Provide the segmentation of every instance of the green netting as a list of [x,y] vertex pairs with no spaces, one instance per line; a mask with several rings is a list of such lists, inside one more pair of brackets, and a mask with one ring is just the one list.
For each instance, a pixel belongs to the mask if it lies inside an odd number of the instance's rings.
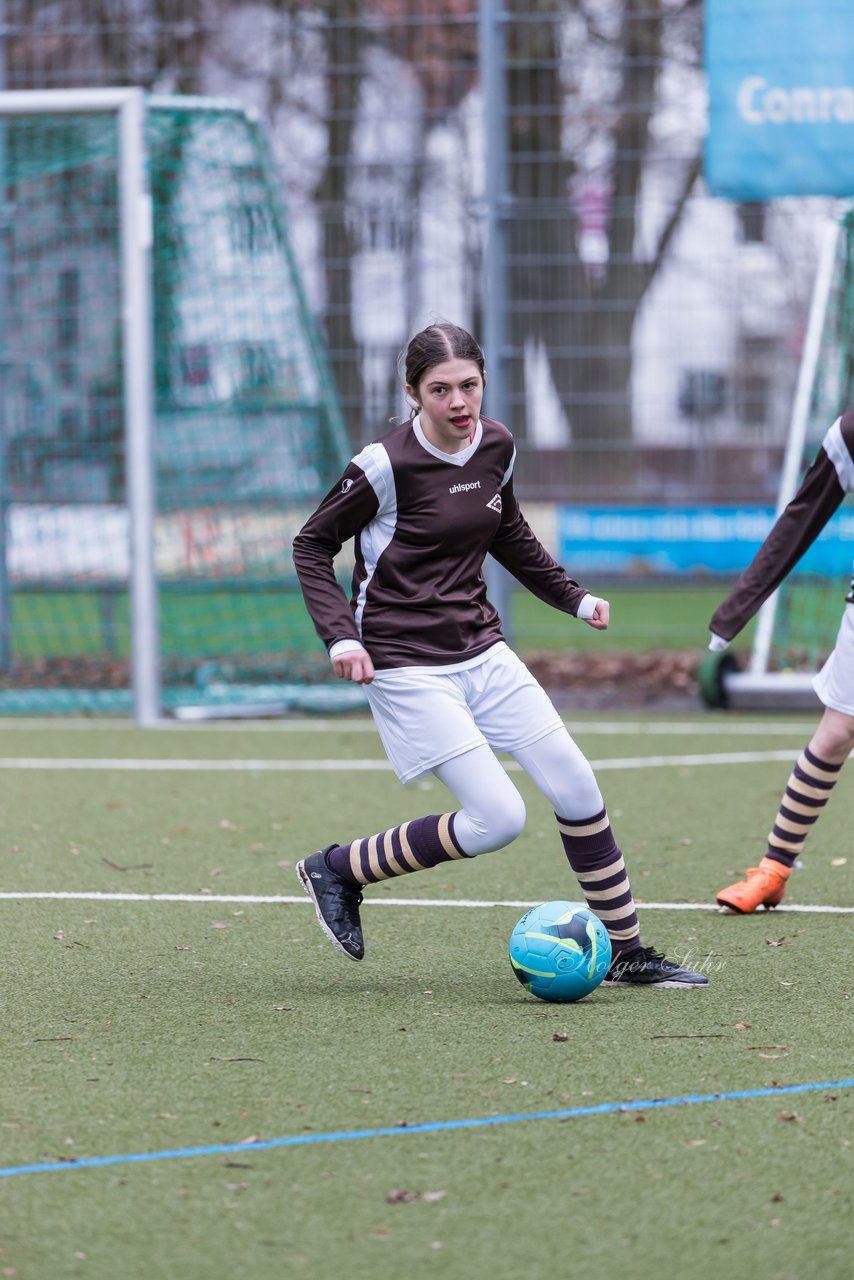
[[[160,653],[165,707],[199,695],[196,672],[213,662],[244,700],[253,687],[290,687],[328,678],[328,664],[302,607],[291,563],[291,537],[347,460],[348,445],[329,374],[296,268],[281,193],[264,130],[258,120],[233,104],[216,100],[151,97],[147,101],[146,124],[154,218],[153,273],[156,513],[155,556],[160,595]],[[127,697],[132,639],[129,618],[129,524],[126,504],[117,118],[112,113],[0,117],[0,159],[6,205],[0,241],[0,344],[3,428],[0,492],[6,518],[0,598],[3,626],[0,680],[8,709],[37,689],[39,710]]]
[[[770,665],[771,669],[817,671],[833,647],[851,575],[851,539],[841,539],[834,553],[837,561],[820,577],[796,569],[778,591]],[[854,405],[854,210],[844,215],[837,243],[831,288],[821,336],[820,349],[811,391],[807,430],[802,459],[802,473],[813,459],[828,428],[842,412]],[[851,523],[854,504],[849,498],[835,519]]]

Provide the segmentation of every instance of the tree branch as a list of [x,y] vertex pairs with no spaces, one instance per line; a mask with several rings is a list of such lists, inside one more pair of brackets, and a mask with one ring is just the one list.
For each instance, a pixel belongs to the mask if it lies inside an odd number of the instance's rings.
[[641,292],[638,298],[638,303],[654,279],[666,256],[674,236],[680,224],[685,207],[695,184],[701,172],[702,162],[702,151],[698,150],[692,158],[685,171],[679,192],[662,229],[654,252],[645,269]]

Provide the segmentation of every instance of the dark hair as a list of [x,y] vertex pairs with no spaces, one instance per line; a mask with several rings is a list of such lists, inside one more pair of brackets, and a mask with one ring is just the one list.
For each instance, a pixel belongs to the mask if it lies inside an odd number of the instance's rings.
[[485,382],[485,366],[483,350],[473,336],[464,329],[451,323],[441,322],[429,326],[418,333],[410,340],[405,353],[404,364],[406,384],[417,390],[419,383],[431,368],[452,359],[470,360],[476,364]]

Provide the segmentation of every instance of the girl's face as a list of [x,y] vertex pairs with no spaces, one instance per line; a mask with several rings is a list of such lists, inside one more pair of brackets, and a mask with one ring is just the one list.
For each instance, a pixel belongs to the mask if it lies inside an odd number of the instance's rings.
[[428,369],[415,388],[407,384],[406,391],[419,405],[421,427],[431,444],[445,453],[455,453],[467,448],[479,419],[484,390],[484,380],[475,361],[452,358]]

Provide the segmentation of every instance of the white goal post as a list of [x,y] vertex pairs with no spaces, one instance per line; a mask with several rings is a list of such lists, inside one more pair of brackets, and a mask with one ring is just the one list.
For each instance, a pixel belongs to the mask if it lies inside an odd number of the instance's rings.
[[[114,113],[118,139],[118,184],[121,296],[121,315],[126,501],[128,510],[131,635],[131,675],[134,719],[140,726],[151,727],[161,719],[161,698],[158,653],[158,607],[154,555],[154,486],[151,251],[153,234],[151,194],[148,187],[145,136],[145,94],[140,88],[0,91],[0,124],[11,117],[58,116],[87,113]],[[6,637],[10,623],[6,562],[6,495],[1,495],[4,518],[0,522],[0,632]],[[5,348],[4,297],[0,292],[0,347]],[[5,175],[5,155],[0,142],[0,171]]]

